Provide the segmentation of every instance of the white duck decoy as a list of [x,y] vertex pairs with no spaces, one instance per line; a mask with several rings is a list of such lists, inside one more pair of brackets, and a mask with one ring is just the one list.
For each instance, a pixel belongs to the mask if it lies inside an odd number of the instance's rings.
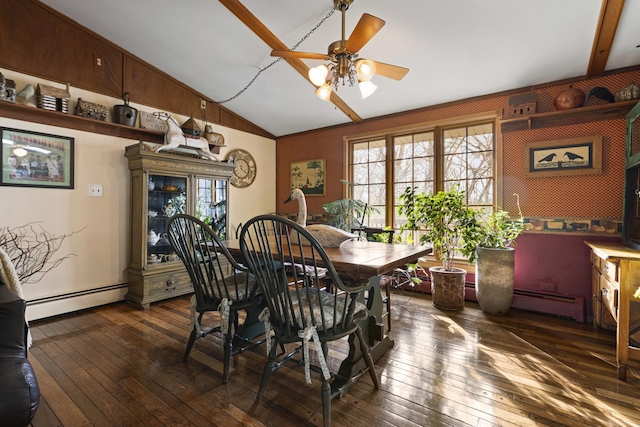
[[299,207],[296,223],[302,226],[308,231],[326,248],[334,248],[338,247],[345,241],[358,237],[356,234],[350,233],[338,228],[324,224],[314,224],[306,226],[307,210],[306,199],[304,194],[300,188],[294,188],[291,192],[289,198],[283,203],[287,203],[293,200],[297,200]]

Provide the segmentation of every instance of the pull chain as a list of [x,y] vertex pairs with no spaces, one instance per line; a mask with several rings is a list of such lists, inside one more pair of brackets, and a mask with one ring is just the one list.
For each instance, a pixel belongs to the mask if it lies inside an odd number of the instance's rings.
[[[258,72],[248,84],[240,91],[232,97],[222,101],[216,102],[219,104],[223,104],[231,101],[237,98],[243,93],[251,86],[261,73],[271,67],[271,66],[284,59],[285,58],[280,57],[258,71]],[[303,42],[331,16],[332,16],[335,11],[335,8],[331,8],[331,9],[321,21],[312,29],[297,43],[289,50],[291,51],[295,51],[299,45]]]

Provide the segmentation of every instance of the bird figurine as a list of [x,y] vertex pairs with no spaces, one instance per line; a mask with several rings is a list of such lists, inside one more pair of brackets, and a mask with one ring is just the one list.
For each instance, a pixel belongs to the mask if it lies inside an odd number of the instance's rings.
[[585,102],[592,96],[594,96],[610,103],[614,102],[614,96],[607,88],[601,87],[596,86],[589,91],[586,97]]
[[294,188],[291,192],[289,198],[283,202],[287,203],[294,200],[297,200],[299,208],[298,215],[296,221],[297,224],[303,227],[309,232],[326,248],[335,248],[340,246],[343,242],[354,239],[359,236],[335,227],[324,224],[314,224],[307,226],[306,224],[307,210],[306,199],[302,190],[298,188]]
[[33,85],[27,84],[16,96],[16,102],[20,104],[32,107],[36,107],[36,105],[32,100],[35,93],[35,89]]

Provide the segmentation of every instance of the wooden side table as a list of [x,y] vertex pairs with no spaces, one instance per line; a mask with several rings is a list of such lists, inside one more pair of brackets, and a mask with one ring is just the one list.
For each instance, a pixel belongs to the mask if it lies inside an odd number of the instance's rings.
[[592,277],[594,324],[598,326],[606,326],[605,320],[609,315],[615,320],[617,377],[621,380],[626,380],[626,369],[629,358],[640,360],[640,345],[631,345],[630,337],[640,344],[640,299],[633,295],[640,291],[640,252],[631,249],[618,243],[608,242],[584,241],[591,249]]

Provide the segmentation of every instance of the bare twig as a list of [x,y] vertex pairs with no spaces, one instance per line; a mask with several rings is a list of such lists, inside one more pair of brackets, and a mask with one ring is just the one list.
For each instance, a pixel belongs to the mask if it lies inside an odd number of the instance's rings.
[[44,229],[39,222],[31,222],[24,225],[12,228],[8,227],[0,227],[0,245],[9,256],[15,268],[21,284],[36,283],[41,280],[44,275],[61,264],[62,262],[75,254],[68,254],[54,259],[54,255],[60,248],[65,239],[83,230],[83,229],[59,236],[53,235]]

